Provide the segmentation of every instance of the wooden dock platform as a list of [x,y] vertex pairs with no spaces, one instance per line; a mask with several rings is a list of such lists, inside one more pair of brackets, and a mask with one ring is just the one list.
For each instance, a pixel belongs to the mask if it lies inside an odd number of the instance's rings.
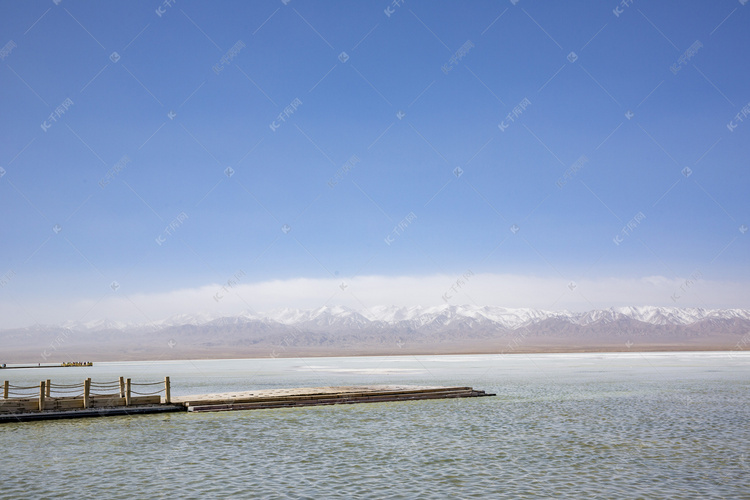
[[32,421],[86,418],[117,416],[126,416],[176,412],[184,412],[185,408],[180,405],[162,404],[143,405],[124,407],[111,407],[65,410],[51,410],[17,413],[0,414],[0,424],[4,423],[27,422]]
[[275,389],[191,396],[173,397],[171,403],[184,405],[191,412],[222,411],[260,409],[340,404],[383,402],[417,400],[495,396],[469,387],[404,386],[384,385],[362,386],[316,387],[307,388]]
[[154,413],[169,411],[186,411],[182,405],[172,405],[170,399],[170,382],[167,376],[163,382],[132,383],[130,378],[120,377],[118,381],[96,382],[87,377],[82,383],[68,384],[53,383],[50,379],[40,381],[38,386],[22,386],[10,384],[8,380],[4,381],[0,403],[0,423],[40,420]]
[[[4,423],[43,420],[173,412],[206,412],[301,407],[323,405],[408,401],[417,400],[495,396],[469,387],[449,387],[402,385],[386,385],[315,387],[284,389],[267,389],[250,391],[170,397],[169,377],[165,377],[165,388],[154,391],[149,395],[131,395],[131,379],[120,379],[121,391],[106,395],[89,393],[91,385],[117,389],[114,382],[101,384],[93,383],[88,379],[83,383],[84,396],[51,396],[49,388],[72,387],[60,386],[43,381],[40,385],[38,398],[9,398],[8,382],[5,383],[4,398],[0,400],[0,423]],[[158,383],[132,384],[132,385],[151,386]]]

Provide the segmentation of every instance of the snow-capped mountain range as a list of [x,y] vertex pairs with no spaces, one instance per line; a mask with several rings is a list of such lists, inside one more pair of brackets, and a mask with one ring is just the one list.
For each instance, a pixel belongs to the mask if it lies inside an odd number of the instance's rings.
[[151,323],[128,323],[105,320],[0,330],[1,362],[23,362],[40,357],[46,362],[70,359],[108,360],[267,357],[485,353],[631,351],[719,350],[735,352],[750,350],[750,310],[659,307],[627,307],[576,312],[465,305],[444,305],[432,307],[406,307],[382,306],[360,311],[341,306],[327,306],[309,310],[283,309],[263,313],[247,312],[238,315],[184,314]]
[[651,325],[666,325],[685,326],[709,320],[726,321],[739,320],[750,321],[750,309],[715,309],[660,307],[649,306],[612,308],[585,312],[549,311],[524,308],[508,308],[495,306],[443,305],[430,307],[414,306],[410,307],[378,306],[366,310],[358,311],[342,306],[325,306],[315,309],[279,309],[264,313],[244,312],[235,316],[225,316],[203,313],[178,315],[149,324],[119,322],[106,320],[62,323],[59,327],[76,331],[147,329],[152,330],[189,326],[226,326],[259,323],[271,326],[275,324],[316,330],[330,328],[355,330],[373,326],[384,328],[399,326],[415,329],[469,325],[493,326],[506,330],[514,330],[535,325],[549,320],[581,326],[612,323],[630,320]]

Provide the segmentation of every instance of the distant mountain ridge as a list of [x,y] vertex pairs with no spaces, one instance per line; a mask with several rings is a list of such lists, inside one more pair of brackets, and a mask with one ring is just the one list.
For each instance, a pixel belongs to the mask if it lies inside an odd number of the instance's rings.
[[652,325],[689,325],[703,321],[739,320],[750,321],[750,309],[716,309],[661,307],[650,306],[609,308],[584,312],[550,311],[527,308],[508,308],[496,306],[444,305],[429,307],[413,306],[409,307],[377,306],[362,312],[343,306],[324,306],[314,309],[279,309],[263,313],[244,312],[234,316],[222,316],[203,313],[178,315],[152,323],[131,323],[103,320],[84,322],[64,322],[58,327],[78,331],[143,329],[156,330],[170,327],[239,324],[255,322],[312,328],[350,328],[355,329],[377,325],[384,327],[400,325],[419,328],[431,325],[448,326],[462,323],[493,324],[504,329],[513,330],[553,320],[581,326],[631,320]]
[[737,351],[750,350],[750,310],[659,307],[625,307],[576,312],[466,305],[444,305],[431,307],[409,307],[381,306],[359,311],[342,306],[326,306],[314,309],[281,309],[264,313],[246,312],[236,315],[183,314],[152,323],[129,323],[105,320],[85,322],[67,322],[60,325],[37,325],[0,331],[0,362],[59,361],[74,359],[102,360],[179,359],[208,358],[423,354],[553,352],[714,350]]

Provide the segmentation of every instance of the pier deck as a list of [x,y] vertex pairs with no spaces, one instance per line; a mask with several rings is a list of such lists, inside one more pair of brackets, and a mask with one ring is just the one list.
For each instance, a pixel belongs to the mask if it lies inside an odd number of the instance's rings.
[[176,397],[172,398],[172,404],[183,404],[190,412],[244,410],[321,405],[417,400],[493,396],[482,391],[466,387],[405,386],[385,385],[371,385],[369,386],[354,386],[320,387],[285,389],[271,389],[251,391]]
[[10,423],[49,420],[53,420],[118,416],[126,416],[176,412],[184,412],[185,408],[180,405],[163,404],[158,404],[121,407],[115,407],[95,408],[68,410],[50,410],[31,412],[0,414],[0,423]]
[[[43,420],[173,412],[209,412],[298,407],[324,405],[384,402],[436,399],[495,396],[469,387],[449,387],[398,385],[385,385],[318,387],[283,389],[269,389],[171,397],[148,396],[130,397],[130,382],[128,378],[127,398],[120,398],[119,394],[108,397],[67,398],[13,399],[0,399],[0,423]],[[169,381],[167,377],[167,390]]]

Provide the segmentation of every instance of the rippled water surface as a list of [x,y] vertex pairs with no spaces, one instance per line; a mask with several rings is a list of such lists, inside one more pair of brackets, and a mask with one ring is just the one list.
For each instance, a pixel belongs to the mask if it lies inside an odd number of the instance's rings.
[[332,358],[116,363],[100,363],[91,368],[0,371],[0,376],[19,386],[49,378],[58,383],[73,383],[90,376],[94,381],[110,381],[122,375],[144,383],[170,375],[175,395],[243,389],[377,383],[447,385],[467,385],[497,393],[497,397],[192,414],[187,413],[8,424],[0,424],[0,498],[639,498],[750,498],[750,356],[740,353],[579,354]]

